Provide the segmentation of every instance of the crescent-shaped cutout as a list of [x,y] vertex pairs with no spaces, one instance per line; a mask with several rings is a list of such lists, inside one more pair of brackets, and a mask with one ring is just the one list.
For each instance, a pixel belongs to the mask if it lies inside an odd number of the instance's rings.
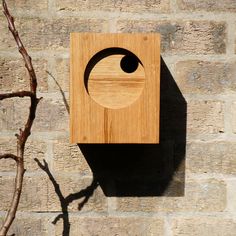
[[92,57],[87,66],[84,75],[84,82],[86,90],[89,95],[95,102],[104,107],[114,109],[118,109],[126,107],[130,105],[136,101],[140,96],[143,90],[145,81],[145,72],[142,63],[136,55],[129,51],[125,49],[121,48],[108,48],[99,52]]

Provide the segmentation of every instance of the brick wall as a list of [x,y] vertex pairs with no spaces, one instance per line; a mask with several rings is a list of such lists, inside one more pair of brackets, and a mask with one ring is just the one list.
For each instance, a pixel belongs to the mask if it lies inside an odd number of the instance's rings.
[[[23,41],[31,54],[39,80],[39,95],[44,97],[38,108],[37,115],[32,134],[27,144],[25,156],[26,168],[23,191],[16,220],[11,230],[18,235],[63,235],[70,231],[70,235],[134,235],[147,236],[151,235],[172,236],[183,235],[200,236],[232,236],[236,234],[236,57],[236,0],[158,0],[121,0],[66,0],[8,0],[9,6],[16,19],[16,23]],[[78,146],[69,144],[68,120],[69,116],[58,87],[53,79],[46,71],[50,72],[59,84],[68,100],[69,66],[69,35],[71,31],[112,32],[160,32],[162,37],[162,93],[161,144],[157,146],[124,146],[118,147]],[[12,36],[8,31],[6,20],[1,13],[0,18],[0,88],[1,92],[27,88],[28,77]],[[23,124],[27,114],[29,104],[27,99],[11,99],[0,102],[0,152],[15,152],[15,142],[14,135]],[[14,178],[14,163],[1,160],[0,171],[0,222],[3,218],[10,203]],[[34,160],[35,156],[41,161],[45,159],[49,166],[51,180]],[[93,173],[100,178],[99,187],[93,180]],[[61,213],[63,207],[64,217],[55,222],[55,218]],[[52,179],[56,181],[59,187],[55,191]],[[111,162],[109,158],[115,161],[116,168]]]

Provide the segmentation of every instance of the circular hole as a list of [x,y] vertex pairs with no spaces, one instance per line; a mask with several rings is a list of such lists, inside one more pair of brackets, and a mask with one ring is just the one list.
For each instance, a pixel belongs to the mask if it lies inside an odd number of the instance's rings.
[[120,66],[123,71],[127,73],[132,73],[136,71],[138,67],[139,61],[138,63],[138,59],[134,56],[130,55],[127,55],[125,56],[121,59]]

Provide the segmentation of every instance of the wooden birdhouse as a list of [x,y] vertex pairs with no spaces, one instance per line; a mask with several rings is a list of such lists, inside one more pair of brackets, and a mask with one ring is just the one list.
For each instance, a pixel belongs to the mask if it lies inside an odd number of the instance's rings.
[[118,34],[84,33],[71,33],[71,52],[70,101],[70,139],[71,143],[159,143],[159,121],[160,99],[160,34],[150,33]]

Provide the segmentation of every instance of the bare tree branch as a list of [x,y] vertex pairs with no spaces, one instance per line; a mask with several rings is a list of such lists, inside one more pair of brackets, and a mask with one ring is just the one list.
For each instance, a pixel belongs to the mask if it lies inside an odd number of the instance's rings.
[[11,15],[9,11],[5,0],[3,0],[2,3],[4,11],[4,13],[7,19],[8,23],[8,27],[12,34],[17,44],[19,52],[20,52],[25,62],[25,66],[28,71],[30,78],[30,83],[31,91],[35,93],[36,93],[37,83],[37,79],[34,68],[33,67],[31,58],[28,54],[19,36],[18,32],[15,27],[14,20],[13,16]]
[[19,157],[17,156],[12,154],[6,153],[8,154],[4,154],[0,155],[0,159],[12,159],[16,161],[17,163],[19,159]]
[[5,159],[10,158],[16,160],[17,167],[16,168],[16,174],[14,190],[13,198],[6,217],[3,224],[2,228],[0,230],[0,236],[5,236],[9,230],[10,227],[15,218],[16,213],[18,206],[21,194],[23,181],[24,171],[25,173],[24,164],[24,154],[25,144],[27,140],[31,133],[31,128],[33,124],[35,117],[37,106],[41,98],[37,98],[36,92],[37,90],[37,78],[33,67],[31,58],[28,54],[27,50],[25,48],[15,27],[14,20],[8,9],[7,5],[5,0],[2,0],[2,4],[4,12],[8,22],[8,26],[16,42],[18,49],[24,60],[26,69],[27,69],[30,79],[30,91],[22,91],[10,93],[0,94],[0,101],[7,98],[20,97],[30,97],[31,102],[27,121],[24,127],[24,129],[20,129],[20,133],[16,135],[17,137],[17,155],[7,154],[1,155],[0,159]]
[[35,95],[30,91],[19,91],[15,92],[9,93],[0,94],[0,100],[3,100],[8,98],[21,97],[19,98],[26,97],[32,97]]

